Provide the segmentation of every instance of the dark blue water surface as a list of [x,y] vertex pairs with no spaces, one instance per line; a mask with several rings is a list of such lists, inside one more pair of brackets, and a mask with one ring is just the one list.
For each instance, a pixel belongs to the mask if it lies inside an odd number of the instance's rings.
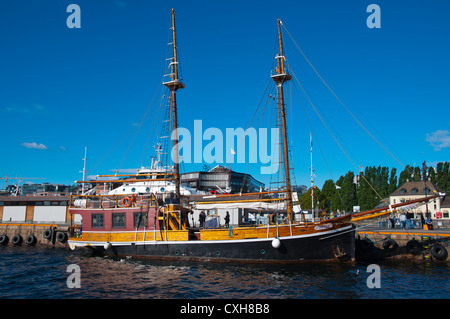
[[[349,299],[448,299],[450,295],[449,285],[450,279],[449,263],[432,261],[408,262],[380,262],[380,288],[369,288],[366,281],[371,274],[367,272],[367,265],[334,263],[328,264],[270,265],[249,265],[225,263],[173,262],[87,256],[79,251],[73,251],[56,248],[28,247],[14,247],[10,245],[0,248],[0,298],[5,299],[109,299],[113,298],[140,299],[201,299],[205,298],[224,299]],[[72,274],[66,271],[70,264],[78,265],[80,270],[80,288],[68,288],[67,279]]]

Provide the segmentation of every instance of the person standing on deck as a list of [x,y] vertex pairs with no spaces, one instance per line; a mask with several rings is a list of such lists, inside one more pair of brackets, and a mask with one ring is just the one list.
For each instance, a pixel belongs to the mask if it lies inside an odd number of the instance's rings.
[[229,213],[227,210],[226,215],[224,218],[225,222],[225,226],[228,227],[229,227],[230,217]]

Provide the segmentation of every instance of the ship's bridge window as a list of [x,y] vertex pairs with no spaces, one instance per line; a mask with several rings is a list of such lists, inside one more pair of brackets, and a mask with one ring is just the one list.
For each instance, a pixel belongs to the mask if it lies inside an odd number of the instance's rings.
[[126,220],[125,213],[113,213],[112,216],[112,227],[115,228],[125,228],[126,224]]
[[147,227],[147,214],[135,213],[133,215],[133,227],[135,228],[139,226],[139,228],[146,227]]
[[103,228],[104,226],[104,214],[92,214],[92,228]]

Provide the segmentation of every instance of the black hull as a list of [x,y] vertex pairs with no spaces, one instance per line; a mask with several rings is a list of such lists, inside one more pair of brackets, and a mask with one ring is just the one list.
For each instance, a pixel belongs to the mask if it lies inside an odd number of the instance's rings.
[[320,233],[308,236],[297,236],[280,238],[281,245],[277,248],[272,247],[273,238],[217,241],[203,241],[197,240],[178,242],[141,242],[122,244],[115,243],[110,247],[106,249],[102,246],[91,246],[97,254],[122,257],[129,256],[141,258],[192,260],[223,262],[227,261],[258,262],[289,262],[347,260],[353,261],[355,257],[355,237],[354,226],[350,226],[337,231]]

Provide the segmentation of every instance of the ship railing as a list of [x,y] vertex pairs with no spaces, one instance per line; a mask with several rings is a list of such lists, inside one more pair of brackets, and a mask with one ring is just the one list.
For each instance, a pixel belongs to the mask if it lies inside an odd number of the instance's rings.
[[[104,209],[115,208],[142,207],[157,207],[157,200],[154,194],[146,194],[142,195],[132,194],[123,194],[119,195],[115,194],[116,195],[71,195],[70,200],[70,208],[82,208],[86,209],[93,208],[100,208]],[[137,197],[133,197],[133,195],[137,195]]]

